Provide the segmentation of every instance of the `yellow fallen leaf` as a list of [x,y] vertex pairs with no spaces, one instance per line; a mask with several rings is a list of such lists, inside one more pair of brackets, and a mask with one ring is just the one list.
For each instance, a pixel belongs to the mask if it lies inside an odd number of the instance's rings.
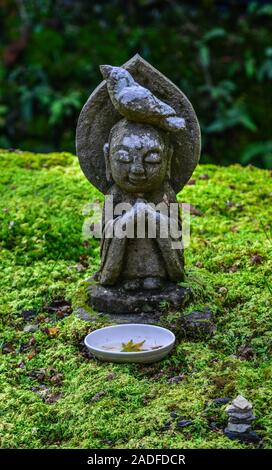
[[60,329],[61,328],[56,327],[52,327],[47,329],[49,336],[54,336],[58,334]]
[[122,343],[122,352],[140,352],[142,349],[143,343],[144,345],[145,341],[144,339],[143,341],[138,343],[134,343],[132,339],[126,343]]
[[34,350],[33,350],[27,355],[29,356],[27,356],[30,361],[36,354],[36,351]]

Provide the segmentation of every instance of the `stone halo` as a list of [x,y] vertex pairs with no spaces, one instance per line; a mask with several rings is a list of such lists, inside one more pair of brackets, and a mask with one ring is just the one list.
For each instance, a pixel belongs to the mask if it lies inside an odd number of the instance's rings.
[[[180,191],[190,178],[199,160],[201,143],[201,137],[199,124],[194,109],[189,101],[179,88],[146,61],[137,54],[122,66],[130,72],[136,81],[154,93],[158,98],[172,106],[176,111],[178,116],[183,117],[186,123],[186,129],[176,133],[171,133],[171,139],[174,149],[171,168],[171,175],[170,182],[176,194]],[[109,97],[105,80],[103,80],[90,96],[81,111],[78,121],[76,133],[76,151],[82,171],[90,182],[103,193],[107,193],[109,186],[105,176],[106,172],[103,151],[103,146],[107,142],[110,131],[114,124],[123,118],[114,107]]]

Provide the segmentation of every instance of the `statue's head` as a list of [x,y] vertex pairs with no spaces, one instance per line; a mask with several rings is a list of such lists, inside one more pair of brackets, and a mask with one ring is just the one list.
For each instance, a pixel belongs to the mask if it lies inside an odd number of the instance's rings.
[[108,141],[104,146],[104,152],[106,163],[107,175],[108,181],[112,180],[123,190],[130,193],[136,193],[151,192],[161,187],[162,183],[169,177],[172,152],[172,148],[168,133],[151,125],[134,122],[122,118],[111,130]]
[[[108,193],[113,182],[125,191],[132,194],[152,192],[159,188],[166,191],[170,188],[177,194],[191,177],[198,161],[200,152],[200,128],[193,108],[189,101],[176,86],[137,54],[122,67],[115,67],[108,65],[102,65],[101,70],[104,80],[91,95],[82,110],[77,124],[76,148],[82,170],[90,182],[104,194]],[[106,158],[106,168],[103,150]],[[153,196],[154,201],[158,195]],[[111,192],[115,193],[113,187]]]

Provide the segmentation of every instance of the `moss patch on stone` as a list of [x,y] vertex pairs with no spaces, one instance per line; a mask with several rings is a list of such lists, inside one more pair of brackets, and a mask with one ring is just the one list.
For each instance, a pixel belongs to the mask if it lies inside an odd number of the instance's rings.
[[[180,201],[191,203],[198,211],[193,210],[191,218],[191,243],[186,252],[186,283],[194,290],[194,302],[183,312],[166,312],[166,321],[178,332],[178,318],[184,314],[209,308],[213,313],[217,330],[211,337],[189,340],[181,335],[172,354],[163,361],[152,365],[117,365],[98,362],[87,355],[82,342],[88,332],[106,323],[99,315],[91,324],[79,319],[75,314],[76,308],[85,302],[84,288],[86,279],[95,272],[99,264],[99,242],[94,239],[87,243],[82,240],[83,208],[89,203],[103,200],[103,196],[85,180],[75,157],[69,154],[39,154],[0,151],[0,238],[1,346],[2,350],[0,379],[1,447],[74,448],[242,448],[247,446],[224,436],[222,431],[227,421],[225,406],[214,403],[213,399],[227,396],[233,399],[239,392],[253,403],[256,418],[254,428],[262,438],[261,447],[271,448],[272,366],[271,362],[272,232],[272,178],[270,172],[250,167],[243,168],[237,165],[222,169],[212,165],[199,166],[194,175],[195,184],[186,186],[178,197]],[[72,302],[73,313],[51,309],[53,301]],[[174,410],[181,418],[193,421],[186,428],[179,428],[169,414]],[[36,330],[28,333],[23,330],[29,324],[36,325]],[[172,376],[180,376],[181,380],[173,384]]]

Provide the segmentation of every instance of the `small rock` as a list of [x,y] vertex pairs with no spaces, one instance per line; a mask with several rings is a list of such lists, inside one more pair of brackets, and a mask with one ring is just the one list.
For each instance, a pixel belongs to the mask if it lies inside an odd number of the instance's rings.
[[195,266],[199,268],[203,268],[204,266],[204,265],[201,261],[197,261],[195,264]]
[[177,384],[183,380],[184,376],[185,375],[181,374],[180,375],[169,378],[168,381],[169,384]]
[[227,404],[231,399],[228,397],[223,397],[221,398],[216,398],[212,400],[214,404],[222,405],[223,404]]
[[46,370],[45,368],[41,368],[39,369],[33,370],[29,373],[30,377],[34,378],[35,379],[39,382],[43,382],[46,377]]
[[203,311],[195,311],[185,315],[181,316],[181,328],[184,332],[185,336],[188,337],[197,338],[205,336],[210,336],[214,333],[216,329],[215,325],[212,320],[212,312],[207,309]]
[[76,266],[76,268],[78,272],[82,272],[86,270],[86,268],[82,265],[84,264],[78,263]]
[[169,427],[167,428],[171,427],[171,423],[172,425],[171,421],[167,421],[164,425],[165,426]]
[[200,180],[209,180],[209,178],[210,178],[208,174],[201,174],[199,177]]
[[240,424],[242,422],[244,424],[249,424],[254,420],[257,418],[251,413],[250,416],[246,417],[237,417],[236,415],[230,416],[229,414],[229,423],[238,424]]
[[109,382],[110,381],[114,380],[117,376],[117,374],[116,374],[112,372],[108,374],[106,378]]
[[62,398],[63,394],[59,393],[53,393],[49,394],[49,395],[45,397],[45,402],[49,404],[55,403],[57,401],[61,398]]
[[170,413],[170,417],[173,419],[179,418],[178,417],[178,413],[174,411]]
[[62,373],[58,373],[54,375],[50,378],[50,380],[51,382],[57,385],[58,385],[62,382],[63,378],[63,374]]
[[52,300],[45,308],[45,311],[51,313],[55,313],[60,317],[68,316],[68,315],[72,313],[72,311],[71,302],[64,299],[54,299],[56,300]]
[[36,324],[34,325],[26,325],[23,330],[26,333],[32,333],[37,331],[38,329],[38,325]]
[[104,439],[103,441],[106,445],[111,446],[112,446],[114,441],[113,441],[109,439]]
[[252,255],[250,259],[251,264],[256,264],[258,265],[263,263],[264,259],[261,255],[257,254],[253,255]]
[[171,424],[172,423],[168,422],[166,424],[162,426],[159,430],[160,432],[164,432],[170,429],[171,428]]
[[252,417],[252,412],[251,410],[243,412],[240,412],[236,410],[238,409],[229,408],[231,409],[226,408],[228,409],[226,410],[228,414],[231,419],[235,419],[240,420],[239,423],[242,420],[246,420]]
[[43,399],[44,399],[49,395],[50,391],[50,389],[43,384],[36,387],[33,387],[32,390],[34,392],[38,395]]
[[23,353],[26,352],[30,350],[35,346],[36,342],[35,338],[32,335],[29,340],[25,343],[21,344],[19,351]]
[[196,179],[190,179],[187,184],[188,185],[195,185],[196,183]]
[[19,368],[24,368],[25,366],[25,362],[23,360],[19,360],[17,364],[16,363],[14,367]]
[[105,395],[106,393],[105,391],[101,391],[97,393],[92,397],[91,401],[95,402],[97,401]]
[[87,321],[94,320],[98,317],[92,315],[92,313],[85,309],[81,307],[79,307],[76,311],[76,315],[82,320]]
[[224,434],[231,439],[237,439],[243,442],[259,442],[260,438],[255,432],[251,431],[251,423],[255,418],[252,412],[252,405],[246,398],[239,394],[226,409],[229,417],[228,424],[224,431]]
[[192,423],[192,421],[190,420],[183,419],[177,422],[177,427],[179,428],[183,428],[191,425]]
[[255,357],[256,354],[254,349],[251,347],[250,346],[242,345],[238,350],[236,356],[238,359],[243,360],[249,360]]
[[223,286],[219,288],[218,291],[220,294],[226,294],[228,291],[229,290],[225,287]]
[[233,273],[237,272],[239,268],[239,264],[238,263],[234,263],[233,265],[229,267],[228,272]]
[[14,352],[13,344],[9,342],[8,343],[4,343],[2,347],[2,353],[4,354],[8,354],[12,352]]
[[224,431],[224,433],[228,438],[233,440],[236,439],[242,442],[251,443],[257,443],[261,440],[257,433],[253,431],[251,431],[247,433],[238,433],[230,431],[226,428]]
[[227,427],[228,431],[232,432],[243,433],[247,432],[249,431],[251,427],[250,424],[233,423],[229,422]]
[[30,320],[36,316],[37,314],[37,312],[35,310],[31,309],[27,310],[23,310],[21,313],[22,317],[23,315],[24,320]]
[[228,200],[225,202],[225,205],[230,208],[234,206],[235,205],[232,201]]
[[238,408],[240,409],[238,410],[250,410],[252,409],[252,405],[246,398],[241,395],[238,395],[232,402],[232,406]]

